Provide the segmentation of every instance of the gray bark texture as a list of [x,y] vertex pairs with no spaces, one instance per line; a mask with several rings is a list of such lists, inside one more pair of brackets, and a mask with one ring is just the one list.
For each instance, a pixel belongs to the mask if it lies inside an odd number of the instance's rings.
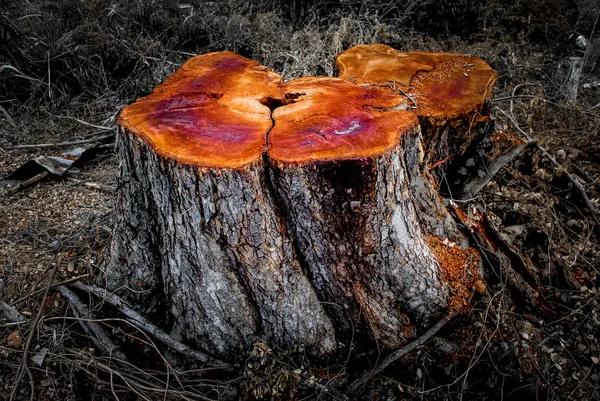
[[123,291],[135,305],[154,307],[162,302],[170,321],[172,335],[191,342],[218,355],[229,355],[263,337],[283,346],[289,346],[299,340],[315,353],[327,353],[335,349],[333,326],[295,258],[291,242],[282,228],[267,187],[261,163],[238,170],[212,170],[183,165],[158,155],[150,147],[130,133],[121,130],[119,146],[122,166],[120,178],[119,205],[122,209],[112,247],[112,269],[109,273],[109,288],[134,287],[138,292]]
[[107,273],[109,291],[115,291],[155,321],[159,319],[175,339],[190,343],[218,357],[230,357],[260,339],[284,347],[302,343],[311,354],[326,355],[351,342],[393,349],[403,345],[447,310],[452,292],[440,261],[430,246],[431,237],[467,244],[444,206],[428,173],[422,169],[424,156],[419,126],[404,133],[396,147],[376,157],[360,159],[283,164],[267,158],[239,169],[212,169],[182,164],[156,153],[152,147],[125,129],[119,130],[117,143],[121,166],[119,177],[116,226]]
[[[425,152],[426,156],[424,160],[439,187],[445,192],[449,188],[455,188],[457,171],[461,166],[459,161],[476,146],[476,142],[491,133],[485,131],[489,125],[487,118],[483,117],[475,118],[479,115],[472,115],[448,120],[439,119],[428,117],[419,117],[420,124],[423,132]],[[484,116],[489,114],[482,112]]]
[[[302,256],[306,270],[341,333],[356,334],[373,340],[386,347],[394,348],[406,343],[408,322],[422,326],[427,324],[433,316],[447,306],[448,292],[441,277],[439,264],[425,240],[425,232],[418,217],[407,172],[404,146],[400,143],[395,149],[373,159],[323,162],[297,166],[275,164],[273,171],[274,184],[288,219],[288,226]],[[418,136],[418,128],[403,135]]]

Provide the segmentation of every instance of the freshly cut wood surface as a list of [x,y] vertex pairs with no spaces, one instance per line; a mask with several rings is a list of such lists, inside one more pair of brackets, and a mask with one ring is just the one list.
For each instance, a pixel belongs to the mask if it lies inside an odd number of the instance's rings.
[[396,85],[410,96],[417,104],[416,113],[420,116],[450,120],[480,110],[491,95],[498,74],[481,59],[457,54],[416,52],[401,52],[385,45],[377,44],[355,46],[339,54],[336,59],[340,78],[361,84],[388,85],[392,87]]
[[271,127],[271,112],[264,99],[280,97],[281,77],[255,61],[243,57],[231,52],[218,52],[193,57],[148,96],[140,99],[123,110],[119,118],[120,125],[146,140],[157,152],[184,163],[207,167],[237,168],[261,159],[266,133]]
[[415,74],[420,71],[430,71],[436,63],[445,59],[446,54],[440,53],[410,52],[412,53],[401,52],[386,45],[376,44],[372,45],[359,45],[352,47],[337,55],[336,60],[340,78],[359,83],[374,84],[386,84],[393,81],[403,86],[403,89],[407,88]]
[[311,77],[293,80],[284,86],[285,93],[292,94],[295,99],[292,103],[276,108],[273,114],[274,126],[269,135],[269,157],[275,161],[289,163],[306,163],[316,161],[358,159],[378,156],[398,145],[402,134],[418,125],[418,120],[412,113],[401,110],[394,110],[404,105],[405,99],[395,94],[376,87],[362,87],[337,78]]
[[416,112],[419,116],[432,117],[438,119],[450,120],[481,111],[488,99],[492,97],[492,90],[498,74],[486,63],[479,59],[467,56],[447,54],[444,61],[437,62],[431,70],[426,72],[418,72],[411,81],[410,91],[414,96],[418,106]]
[[355,46],[339,54],[336,59],[341,78],[362,85],[383,87],[408,99],[410,108],[418,117],[421,127],[424,149],[424,161],[443,193],[450,194],[462,180],[459,160],[487,135],[487,125],[490,121],[488,99],[492,97],[493,86],[497,78],[497,73],[481,59],[457,54],[417,52],[401,52],[385,45],[376,44]]

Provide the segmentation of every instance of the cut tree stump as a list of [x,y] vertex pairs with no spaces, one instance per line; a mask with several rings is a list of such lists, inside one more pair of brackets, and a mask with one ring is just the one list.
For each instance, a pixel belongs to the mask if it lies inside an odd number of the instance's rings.
[[[465,128],[490,118],[483,113],[496,75],[481,59],[455,55],[397,52],[389,47],[376,46],[352,48],[338,57],[341,78],[310,77],[284,82],[279,75],[231,51],[194,56],[150,95],[125,108],[119,117],[118,152],[121,163],[118,182],[117,219],[106,278],[109,290],[118,292],[139,310],[161,324],[175,338],[220,358],[235,358],[240,350],[259,340],[286,347],[301,343],[311,354],[322,356],[349,347],[398,349],[447,313],[468,310],[468,299],[480,275],[481,257],[469,244],[446,209],[427,166],[461,153],[473,138]],[[391,80],[400,82],[395,89],[386,84]]]

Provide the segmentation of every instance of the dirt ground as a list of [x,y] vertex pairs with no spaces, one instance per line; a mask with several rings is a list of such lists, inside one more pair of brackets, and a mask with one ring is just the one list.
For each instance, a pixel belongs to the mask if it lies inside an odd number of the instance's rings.
[[[501,278],[490,283],[485,294],[475,297],[471,314],[454,319],[423,347],[411,353],[373,379],[361,392],[360,399],[385,400],[417,399],[580,400],[600,399],[600,298],[600,228],[579,192],[568,179],[566,172],[579,181],[596,210],[600,209],[600,85],[600,75],[595,66],[584,73],[577,102],[569,103],[563,100],[551,74],[560,53],[555,47],[521,40],[503,41],[488,37],[468,41],[454,35],[443,39],[417,32],[402,37],[375,29],[373,23],[360,27],[354,20],[345,20],[320,31],[298,30],[288,38],[298,50],[311,45],[316,50],[292,53],[276,38],[260,42],[260,61],[290,78],[304,74],[333,73],[333,67],[317,59],[329,58],[350,44],[386,39],[401,50],[445,51],[470,54],[487,60],[499,73],[492,109],[498,129],[524,138],[523,131],[561,165],[559,169],[535,146],[529,147],[495,177],[479,196],[460,207],[489,213],[503,235],[536,267],[543,306],[524,306]],[[338,360],[308,361],[300,350],[277,350],[258,343],[235,372],[227,375],[194,369],[176,370],[178,358],[123,323],[109,307],[96,311],[117,343],[140,351],[140,366],[121,365],[96,352],[56,287],[61,283],[102,277],[102,261],[110,241],[114,216],[113,202],[118,164],[110,137],[88,161],[71,169],[65,177],[47,179],[11,195],[7,185],[0,185],[0,299],[16,309],[28,322],[16,324],[0,314],[0,399],[29,399],[32,387],[38,400],[71,399],[347,399],[343,390],[351,380],[377,360],[371,355]],[[71,149],[73,145],[20,149],[21,145],[57,143],[91,139],[115,131],[117,112],[172,73],[187,56],[184,51],[144,60],[156,73],[93,96],[65,101],[68,96],[16,106],[0,116],[0,179],[37,156],[55,154]],[[263,18],[279,31],[284,17]],[[31,370],[33,385],[20,366],[25,361]],[[84,183],[102,184],[102,191]],[[51,288],[48,279],[55,270]]]

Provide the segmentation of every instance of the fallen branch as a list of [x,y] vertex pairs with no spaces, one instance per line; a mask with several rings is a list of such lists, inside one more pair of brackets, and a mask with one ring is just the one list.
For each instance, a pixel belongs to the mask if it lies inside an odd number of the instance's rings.
[[18,324],[24,323],[28,321],[28,319],[18,312],[18,310],[0,299],[0,310],[8,320],[13,323]]
[[9,150],[26,149],[49,148],[84,144],[96,142],[100,142],[114,137],[116,134],[112,133],[87,139],[63,142],[53,143],[35,144],[17,145],[6,148]]
[[[51,285],[51,288],[57,287],[66,284],[74,282],[80,280],[89,276],[90,275],[86,273],[78,276],[72,277],[63,281],[56,283]],[[43,288],[36,290],[20,298],[13,303],[17,304],[33,296],[35,296],[45,291],[45,290],[46,289]]]
[[42,180],[50,174],[48,171],[44,171],[25,181],[21,182],[14,187],[7,190],[6,194],[9,196],[13,195],[29,187],[33,186]]
[[77,295],[65,286],[61,284],[58,289],[62,296],[67,299],[71,307],[74,316],[77,318],[90,319],[88,320],[78,320],[81,326],[91,339],[97,348],[120,360],[127,360],[126,355],[113,342],[100,325],[100,324],[94,321],[95,316],[77,296]]
[[373,368],[373,369],[356,380],[348,387],[347,391],[350,393],[355,393],[367,383],[374,376],[378,374],[388,367],[388,366],[415,349],[421,346],[431,338],[449,321],[456,315],[456,312],[452,312],[444,317],[426,332],[414,341],[403,347],[395,351],[386,358],[378,365]]
[[75,283],[70,286],[79,290],[91,293],[102,298],[107,302],[114,306],[127,316],[129,321],[137,327],[144,330],[161,342],[183,354],[198,360],[202,363],[216,365],[214,366],[225,370],[232,369],[231,365],[216,359],[200,351],[194,349],[182,343],[175,340],[165,332],[150,322],[134,310],[122,299],[116,295],[108,292],[107,290],[91,285],[85,285],[81,283]]
[[35,396],[35,384],[34,379],[28,364],[30,347],[36,332],[37,327],[44,311],[44,307],[46,303],[51,285],[54,279],[55,274],[60,263],[60,255],[51,271],[47,286],[42,300],[39,306],[37,315],[33,321],[31,327],[25,346],[19,368],[15,379],[13,383],[13,388],[10,395],[10,401],[14,400],[19,388],[20,383],[25,373],[28,375],[30,387],[30,400],[33,401]]
[[514,295],[518,296],[520,300],[532,306],[538,305],[540,301],[539,295],[533,286],[539,284],[534,267],[529,259],[524,256],[515,248],[503,239],[496,228],[489,220],[486,214],[469,217],[453,200],[446,205],[456,221],[463,225],[471,237],[490,268],[495,272],[498,277],[504,277],[511,288]]

